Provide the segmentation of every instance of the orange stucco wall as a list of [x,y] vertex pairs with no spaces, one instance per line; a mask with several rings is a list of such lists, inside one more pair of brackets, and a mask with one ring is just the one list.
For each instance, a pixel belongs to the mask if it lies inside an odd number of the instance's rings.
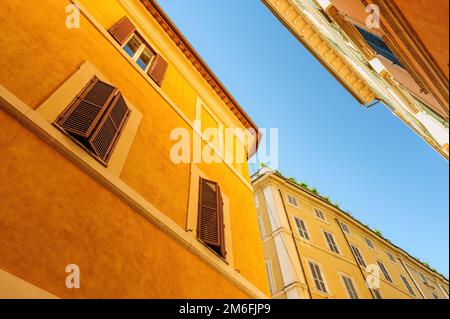
[[[3,111],[0,115],[1,130],[7,133],[0,143],[0,173],[2,198],[0,202],[0,268],[61,297],[211,297],[240,298],[248,296],[233,284],[125,204]],[[65,8],[69,1],[49,0],[32,7],[26,2],[15,0],[0,4],[0,83],[35,110],[86,61],[90,62],[114,84],[143,115],[140,125],[120,177],[127,184],[184,229],[186,224],[189,193],[190,164],[174,165],[169,157],[173,142],[169,138],[172,129],[178,127],[190,128],[187,124],[88,20],[82,15],[80,29],[67,29],[64,24],[66,17]],[[268,293],[262,248],[258,231],[252,191],[224,164],[201,164],[201,168],[210,178],[216,180],[230,199],[233,248],[234,263],[239,272],[263,292]],[[198,93],[158,45],[150,41],[154,48],[168,60],[169,67],[162,89],[189,118],[193,119]],[[81,1],[106,30],[126,14],[116,0],[98,1]],[[65,289],[65,266],[70,263],[79,264],[82,274],[82,288],[78,290]],[[242,164],[238,168],[244,178],[248,180],[248,167]],[[176,59],[185,59],[177,49],[169,46]],[[151,32],[163,32],[156,23],[149,26]],[[201,78],[192,67],[192,79]],[[227,108],[219,103],[210,108]],[[204,91],[212,90],[203,81]]]

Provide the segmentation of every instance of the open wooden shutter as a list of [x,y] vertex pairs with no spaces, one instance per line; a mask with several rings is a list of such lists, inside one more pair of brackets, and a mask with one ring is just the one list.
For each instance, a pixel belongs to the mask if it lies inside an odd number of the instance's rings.
[[117,92],[117,89],[101,81],[96,77],[94,77],[85,88],[59,117],[56,122],[61,127],[68,132],[75,134],[76,136],[88,138],[107,109]]
[[225,242],[225,227],[224,223],[223,206],[223,202],[221,193],[220,188],[221,187],[217,186],[218,206],[219,223],[220,235],[220,241],[219,254],[223,257],[227,256],[226,255]]
[[217,183],[200,178],[199,201],[199,208],[197,234],[197,237],[223,257],[225,257],[224,233],[223,212],[223,204],[220,189]]
[[168,67],[168,63],[159,55],[157,55],[154,60],[150,68],[148,73],[155,82],[160,86],[162,86],[163,81]]
[[124,17],[116,24],[109,30],[110,33],[121,46],[125,44],[126,40],[136,31],[136,28],[130,20],[126,17]]
[[100,159],[106,163],[108,160],[116,143],[130,111],[125,102],[123,97],[119,92],[114,99],[103,117],[88,141],[91,148]]

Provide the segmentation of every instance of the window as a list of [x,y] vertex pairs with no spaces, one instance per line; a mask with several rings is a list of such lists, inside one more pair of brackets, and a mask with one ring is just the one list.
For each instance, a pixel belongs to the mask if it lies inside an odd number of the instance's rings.
[[342,228],[345,233],[350,234],[350,229],[349,231],[348,225],[342,222],[340,222]]
[[400,275],[401,278],[407,289],[411,295],[416,296],[412,288],[406,278],[402,275]]
[[360,27],[355,25],[355,26],[372,49],[378,54],[382,55],[393,63],[397,65],[402,66],[399,60],[387,45],[383,39],[372,33]]
[[345,287],[350,298],[351,299],[359,299],[358,295],[354,286],[352,279],[348,277],[343,275],[342,277]]
[[319,219],[325,220],[325,217],[322,211],[318,209],[315,209],[315,211],[316,217],[321,218]]
[[110,33],[113,37],[138,66],[145,72],[160,86],[161,86],[167,70],[168,66],[167,62],[160,55],[156,54],[149,44],[145,40],[137,31],[136,28],[130,20],[126,16],[109,30]]
[[422,279],[423,283],[427,284],[428,286],[428,281],[424,274],[420,272],[419,273],[419,274]]
[[257,209],[260,205],[258,196],[255,194],[254,197],[255,206]]
[[100,80],[94,76],[87,85],[56,120],[54,124],[76,141],[90,153],[96,159],[106,166],[131,111],[127,106],[123,97],[119,91],[114,87]]
[[371,240],[367,238],[365,238],[365,241],[367,245],[370,249],[375,249],[373,244]]
[[263,240],[265,236],[265,232],[264,228],[263,217],[261,214],[258,214],[258,223],[260,232],[261,240]]
[[200,178],[199,197],[199,210],[198,215],[197,238],[200,240],[223,258],[226,257],[224,232],[223,209],[223,203],[220,188],[217,183]]
[[324,293],[327,293],[327,289],[323,278],[321,272],[319,265],[311,261],[310,260],[309,264],[312,275],[313,280],[315,284],[316,289]]
[[303,239],[308,240],[310,239],[305,225],[303,220],[300,219],[296,217],[294,217],[296,223],[297,229],[299,234]]
[[272,263],[270,259],[266,259],[265,262],[266,269],[269,281],[269,286],[271,295],[273,295],[275,292],[275,285],[274,280],[272,267]]
[[377,261],[378,264],[384,276],[387,281],[392,283],[392,280],[387,270],[384,265],[381,261]]
[[374,299],[382,299],[381,293],[380,293],[379,289],[371,289],[372,293],[373,293]]
[[352,245],[351,244],[351,248],[359,265],[363,267],[366,267],[366,264],[358,248]]
[[391,262],[396,263],[395,257],[389,252],[387,252],[387,254]]
[[339,254],[339,250],[332,234],[328,233],[329,232],[324,231],[324,234],[329,247],[331,251],[335,252],[335,253]]
[[287,194],[288,203],[296,207],[298,207],[298,203],[296,198],[293,196],[289,194]]

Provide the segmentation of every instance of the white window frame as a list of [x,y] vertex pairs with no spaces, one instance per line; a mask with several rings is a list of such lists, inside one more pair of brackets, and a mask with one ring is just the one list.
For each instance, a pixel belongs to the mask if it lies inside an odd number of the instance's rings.
[[391,276],[388,270],[382,261],[378,260],[377,259],[377,263],[380,269],[381,273],[383,273],[383,276],[387,282],[392,283],[393,283],[392,277]]
[[288,193],[287,194],[287,200],[288,204],[292,206],[297,208],[299,207],[298,200],[296,197]]
[[[297,230],[298,235],[304,240],[308,240],[307,241],[311,240],[310,234],[306,225],[305,221],[296,216],[294,216],[294,219]],[[303,224],[304,230],[302,228],[302,232],[301,232],[297,223],[297,221],[301,222]],[[304,232],[305,233],[307,238],[306,238],[300,233]]]
[[[365,268],[366,266],[367,268],[367,264],[359,248],[354,245],[350,244],[350,248],[355,256],[355,258],[357,262],[358,265]],[[362,260],[363,265],[361,265],[359,258]],[[358,259],[358,255],[359,257]]]
[[262,214],[258,214],[258,225],[259,227],[261,240],[264,240],[266,235],[265,232],[265,230],[263,216]]
[[[322,294],[329,295],[330,293],[324,274],[321,264],[313,260],[307,260],[309,268],[310,275],[313,283],[313,289],[318,292]],[[324,286],[326,291],[322,291],[322,290],[317,288],[314,276],[311,268],[311,264],[312,264],[316,265],[319,270],[321,278],[322,278],[322,282]]]
[[406,277],[401,274],[400,275],[400,276],[406,288],[410,295],[411,295],[415,297],[416,297],[416,295],[413,289],[412,288],[412,287],[406,278]]
[[271,258],[267,258],[269,259],[265,259],[265,262],[266,270],[269,282],[269,286],[270,292],[272,296],[275,294],[275,288],[276,288],[275,284],[275,280],[273,274],[273,267]]
[[[146,47],[153,55],[151,59],[146,67],[143,71],[147,74],[149,70],[156,56],[156,55],[152,48],[149,48],[141,38],[140,40],[140,38],[136,32],[134,32],[126,41],[122,46],[122,47],[125,51],[125,48],[133,37],[137,37],[142,43],[141,44],[135,53],[131,58],[136,64]],[[141,70],[142,69],[139,64],[138,66]]]
[[[336,254],[340,255],[340,251],[341,251],[338,245],[334,236],[331,232],[323,230],[322,231],[324,236],[325,242],[327,245],[330,251]],[[328,240],[327,234],[332,237],[331,238],[332,243],[331,244]],[[337,251],[335,251],[332,249],[332,245],[334,245]]]
[[351,233],[348,225],[345,223],[341,221],[340,222],[340,223],[344,232],[349,235],[351,235]]
[[368,248],[374,250],[375,250],[375,247],[372,240],[366,237],[364,237],[365,242]]
[[395,256],[388,251],[386,251],[387,254],[389,259],[392,263],[396,264]]
[[254,194],[254,199],[255,207],[258,208],[260,207],[259,199],[257,194]]
[[[341,274],[340,276],[344,287],[348,295],[349,299],[360,299],[358,290],[355,285],[355,282],[352,277],[349,276],[345,274]],[[346,284],[346,279],[348,280],[351,286],[352,289],[353,287],[353,291],[349,291],[349,289]],[[352,294],[354,294],[356,298],[353,298]]]
[[317,208],[314,208],[314,213],[316,218],[322,221],[325,221],[326,223],[327,219],[323,211]]

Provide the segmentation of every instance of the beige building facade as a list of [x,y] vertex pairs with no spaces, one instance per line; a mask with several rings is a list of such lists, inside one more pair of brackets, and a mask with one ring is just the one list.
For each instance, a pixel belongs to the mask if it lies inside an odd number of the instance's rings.
[[272,297],[279,299],[292,298],[323,299],[447,299],[449,286],[447,279],[429,268],[334,205],[326,198],[322,198],[316,191],[283,176],[278,172],[267,168],[263,168],[251,178],[255,189],[255,200],[265,257],[265,261]]

